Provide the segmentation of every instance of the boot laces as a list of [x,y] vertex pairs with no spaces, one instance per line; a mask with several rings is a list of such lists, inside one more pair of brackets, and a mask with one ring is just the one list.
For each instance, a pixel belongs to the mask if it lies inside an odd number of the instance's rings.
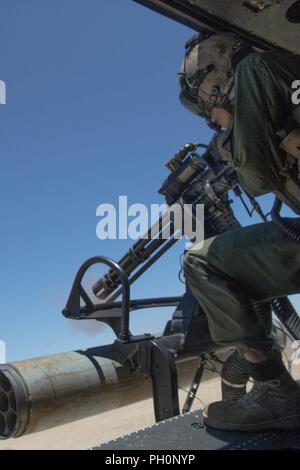
[[253,386],[251,390],[243,396],[237,399],[231,399],[225,402],[230,405],[232,405],[230,404],[237,406],[246,406],[257,398],[263,395],[264,394],[266,394],[269,388],[275,388],[279,386],[280,385],[280,381],[276,380],[272,380],[272,381],[263,382],[255,381]]

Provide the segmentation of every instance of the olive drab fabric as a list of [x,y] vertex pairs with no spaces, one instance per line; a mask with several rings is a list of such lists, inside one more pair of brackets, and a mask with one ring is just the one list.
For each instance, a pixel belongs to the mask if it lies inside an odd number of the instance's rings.
[[293,112],[292,93],[292,84],[295,80],[300,79],[300,63],[293,57],[282,52],[267,52],[263,53],[252,53],[242,60],[237,67],[235,78],[235,107],[232,128],[226,132],[227,138],[224,145],[226,149],[231,151],[241,184],[247,192],[255,196],[261,195],[281,188],[283,182],[285,153],[279,148],[281,140],[277,133],[284,128],[286,122]]
[[[268,349],[272,343],[266,336],[264,329],[257,317],[253,307],[252,301],[269,299],[300,292],[300,249],[299,244],[288,240],[278,227],[272,221],[255,225],[236,229],[205,241],[204,246],[198,249],[196,245],[193,249],[186,252],[184,260],[185,275],[191,291],[207,315],[210,332],[213,340],[218,343],[231,344],[243,349],[253,348]],[[288,222],[296,229],[300,231],[300,219],[293,219]]]
[[[300,245],[288,240],[276,225],[270,222],[234,230],[205,241],[203,247],[195,247],[185,254],[184,268],[187,281],[193,294],[207,315],[211,335],[216,342],[236,345],[241,349],[256,348],[267,349],[271,347],[271,343],[257,317],[253,307],[253,301],[264,300],[300,292]],[[293,107],[291,98],[293,81],[300,78],[300,67],[295,59],[278,52],[251,53],[239,63],[236,70],[235,81],[235,106],[232,126],[225,134],[223,141],[224,150],[231,154],[239,176],[241,184],[245,190],[255,196],[271,192],[282,186],[282,171],[285,155],[280,149],[280,141],[277,132],[285,126],[286,119],[293,113]],[[290,223],[300,232],[300,219],[293,219]]]

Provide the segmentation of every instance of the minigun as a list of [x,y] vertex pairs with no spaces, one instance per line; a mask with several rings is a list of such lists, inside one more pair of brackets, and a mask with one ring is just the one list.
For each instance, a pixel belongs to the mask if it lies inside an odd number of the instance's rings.
[[[205,222],[206,238],[224,232],[226,228],[233,228],[238,226],[238,222],[236,221],[230,208],[230,201],[226,193],[231,189],[238,191],[236,175],[233,167],[220,160],[212,145],[208,146],[201,144],[189,143],[177,152],[166,164],[170,174],[158,192],[164,196],[167,204],[171,209],[174,204],[178,204],[184,208],[184,205],[191,205],[204,204],[206,212]],[[167,211],[130,249],[118,263],[126,272],[132,284],[177,242],[176,227]],[[120,284],[120,280],[114,271],[110,270],[107,274],[100,279],[93,287],[94,294],[99,298],[107,302],[111,302],[120,295],[121,291],[117,289]],[[204,153],[200,156],[197,152],[198,149],[205,149]],[[166,241],[165,233],[170,229],[170,236]]]
[[[178,241],[176,224],[166,211],[159,219],[128,251],[118,262],[99,256],[86,261],[78,271],[68,300],[63,313],[65,317],[75,320],[95,320],[107,323],[113,330],[117,337],[114,346],[115,357],[122,364],[129,362],[132,368],[140,373],[148,375],[152,380],[154,405],[156,422],[180,414],[179,407],[176,362],[192,355],[200,357],[200,363],[198,367],[182,411],[186,412],[190,410],[205,368],[213,361],[218,360],[217,353],[231,348],[215,344],[210,336],[206,317],[187,286],[184,296],[131,300],[130,295],[130,286],[168,251]],[[166,166],[170,173],[158,192],[164,196],[170,211],[174,204],[178,204],[185,210],[186,205],[192,208],[191,216],[195,219],[197,215],[195,209],[198,204],[204,204],[204,237],[208,238],[236,228],[241,227],[232,210],[232,201],[228,195],[231,190],[239,197],[250,217],[256,211],[265,222],[267,217],[255,199],[241,189],[234,166],[227,161],[222,160],[215,144],[216,135],[209,145],[189,143],[168,160]],[[286,331],[295,339],[300,339],[300,323],[298,315],[287,297],[264,302],[253,302],[254,308],[269,335],[274,329],[272,311],[276,314]],[[133,336],[130,330],[130,313],[135,310],[168,307],[176,307],[161,336],[157,337],[151,334]],[[225,399],[237,397],[244,393],[249,377],[246,366],[240,355],[234,352],[224,364],[223,371],[222,392]],[[95,303],[82,285],[83,278],[87,270],[94,264],[105,264],[110,268],[93,286],[93,294],[101,301]],[[250,208],[245,201],[244,194],[248,197]],[[164,236],[168,229],[170,237]]]
[[[180,296],[143,299],[131,299],[130,290],[131,284],[139,278],[178,241],[176,221],[165,212],[144,237],[140,238],[118,262],[102,256],[91,258],[81,266],[76,276],[63,315],[74,320],[92,320],[107,323],[113,330],[117,338],[113,344],[72,352],[0,365],[0,439],[17,437],[96,414],[145,399],[152,393],[156,422],[190,411],[205,370],[220,372],[223,399],[236,398],[245,393],[249,375],[244,359],[230,347],[214,343],[210,335],[206,316],[186,285],[186,292]],[[252,206],[247,205],[234,168],[220,157],[213,140],[210,145],[188,144],[171,158],[166,165],[170,173],[160,189],[160,194],[164,196],[171,211],[175,203],[183,207],[182,216],[187,207],[193,217],[197,218],[197,211],[192,210],[199,204],[204,204],[204,237],[208,238],[240,226],[233,212],[229,194],[231,190],[240,198],[249,215],[256,211],[263,220],[268,220],[255,199],[245,193]],[[300,338],[300,324],[298,315],[287,297],[265,302],[254,302],[253,305],[268,334],[276,331],[276,338],[283,348],[287,336],[280,334],[283,330],[296,340]],[[160,334],[132,335],[130,328],[130,315],[134,310],[174,307],[174,313]],[[83,287],[82,283],[87,269],[96,264],[105,264],[109,269],[93,287],[94,295]],[[178,391],[180,387],[189,388],[184,405],[180,408]],[[272,310],[281,321],[279,327],[273,322]],[[148,390],[149,377],[151,378],[152,390]],[[164,236],[169,229],[169,237]]]

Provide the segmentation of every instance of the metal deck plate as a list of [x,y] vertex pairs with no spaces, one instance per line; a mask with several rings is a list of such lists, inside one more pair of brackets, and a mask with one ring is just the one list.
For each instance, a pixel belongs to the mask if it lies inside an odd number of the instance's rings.
[[159,423],[97,446],[94,450],[285,450],[300,449],[300,431],[296,432],[273,432],[245,433],[218,431],[210,428],[203,427],[202,422],[202,416],[200,411],[179,416]]

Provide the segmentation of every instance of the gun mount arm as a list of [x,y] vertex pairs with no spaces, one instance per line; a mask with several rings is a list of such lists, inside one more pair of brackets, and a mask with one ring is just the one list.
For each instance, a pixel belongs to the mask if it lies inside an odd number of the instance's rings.
[[[106,257],[98,256],[88,260],[81,266],[76,275],[66,307],[63,311],[64,315],[69,318],[84,319],[88,318],[90,313],[99,312],[100,306],[93,303],[86,291],[82,285],[83,278],[87,270],[92,266],[96,264],[106,264],[118,277],[122,285],[122,300],[117,308],[109,305],[111,312],[101,319],[108,321],[118,317],[120,323],[119,325],[118,340],[127,343],[149,340],[150,335],[138,336],[132,336],[129,330],[130,312],[130,285],[127,274],[122,267],[112,260]],[[83,300],[86,306],[84,312],[81,306],[81,300]]]
[[[130,300],[130,287],[127,274],[124,271],[117,263],[107,258],[101,257],[94,257],[85,262],[79,269],[74,281],[65,309],[63,310],[63,314],[66,318],[76,320],[97,320],[107,323],[113,330],[120,341],[127,342],[135,342],[153,338],[151,335],[139,336],[132,336],[129,331],[130,311],[146,309],[172,307],[177,307],[182,300],[182,296],[166,297]],[[121,301],[106,303],[94,303],[82,285],[82,281],[88,269],[97,264],[105,264],[111,267],[114,273],[123,278],[123,292],[124,296]],[[85,305],[82,305],[82,300]]]

